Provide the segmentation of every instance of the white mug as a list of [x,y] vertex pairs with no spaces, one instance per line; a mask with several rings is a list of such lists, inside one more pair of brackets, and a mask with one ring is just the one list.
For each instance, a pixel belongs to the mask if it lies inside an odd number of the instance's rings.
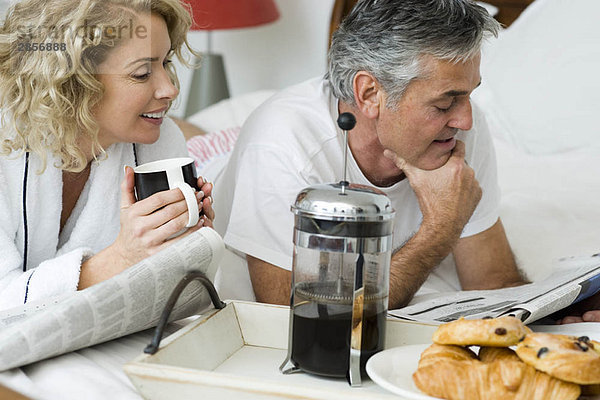
[[185,197],[189,216],[186,227],[193,227],[198,223],[199,217],[199,208],[195,194],[198,189],[197,184],[197,177],[193,159],[188,157],[179,158],[165,159],[151,162],[140,165],[134,168],[136,198],[138,201],[148,197],[158,192],[175,188],[179,188]]

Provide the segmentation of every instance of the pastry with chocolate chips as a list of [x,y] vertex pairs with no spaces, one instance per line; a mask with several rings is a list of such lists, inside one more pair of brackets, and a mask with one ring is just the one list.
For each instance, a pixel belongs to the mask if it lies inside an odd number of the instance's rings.
[[433,342],[439,344],[448,344],[466,346],[472,345],[502,347],[506,347],[515,345],[525,337],[531,330],[524,325],[520,319],[510,316],[505,316],[497,318],[468,320],[463,318],[440,326],[433,335]]
[[523,341],[519,343],[516,349],[517,355],[526,363],[559,379],[584,385],[595,385],[600,384],[600,343],[590,339],[586,336],[579,337],[546,333],[529,333]]

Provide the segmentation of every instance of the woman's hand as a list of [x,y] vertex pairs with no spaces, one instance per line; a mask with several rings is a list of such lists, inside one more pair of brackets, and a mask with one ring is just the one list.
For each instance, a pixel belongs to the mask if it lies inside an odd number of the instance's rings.
[[[130,266],[153,254],[157,253],[172,242],[186,236],[202,227],[208,222],[210,226],[214,217],[210,201],[202,190],[196,193],[196,197],[199,207],[208,218],[200,218],[196,226],[189,228],[182,234],[176,237],[171,237],[185,229],[188,219],[188,211],[184,196],[179,189],[174,189],[158,192],[147,198],[136,202],[134,192],[134,174],[131,168],[127,167],[121,189],[122,194],[121,205],[121,228],[117,238],[112,246],[122,259]],[[203,184],[202,188],[212,191],[212,184]]]
[[215,213],[212,207],[213,200],[212,196],[213,184],[207,181],[202,177],[200,177],[197,184],[200,190],[203,195],[200,199],[199,208],[201,211],[201,216],[200,221],[204,220],[203,225],[209,227],[213,228],[213,222],[215,217]]
[[[136,202],[134,191],[134,175],[131,167],[126,167],[125,177],[121,185],[121,213],[120,218],[121,226],[118,236],[113,244],[82,263],[78,288],[80,290],[112,277],[140,261],[158,252],[172,243],[192,233],[204,226],[212,227],[215,214],[212,208],[212,199],[211,195],[213,186],[202,178],[198,178],[198,185],[201,189],[196,195],[201,216],[196,226],[187,229],[188,215],[187,205],[183,194],[179,189],[175,189],[159,192],[143,200]],[[175,237],[172,236],[184,230],[185,232]]]

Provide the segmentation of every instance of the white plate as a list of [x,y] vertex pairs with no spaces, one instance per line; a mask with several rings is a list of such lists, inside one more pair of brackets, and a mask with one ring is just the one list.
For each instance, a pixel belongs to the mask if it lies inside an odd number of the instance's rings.
[[412,375],[417,369],[419,359],[421,354],[430,344],[417,344],[391,348],[380,352],[371,357],[368,361],[366,367],[367,373],[372,380],[380,386],[393,393],[403,396],[407,399],[424,400],[439,399],[424,394],[417,388],[412,379]]
[[[438,398],[429,396],[420,391],[413,382],[412,375],[417,369],[419,359],[421,354],[431,344],[416,344],[391,348],[380,352],[371,357],[368,361],[366,367],[367,375],[377,384],[383,388],[391,392],[402,396],[406,399],[417,400],[441,400]],[[582,326],[584,323],[572,324],[572,329],[563,329],[568,332],[565,334],[580,333],[578,328],[589,328],[589,326]],[[585,396],[580,399],[593,400],[600,400],[600,396]],[[558,325],[558,329],[553,327],[539,330],[544,331],[562,331]],[[598,336],[595,332],[593,337]]]

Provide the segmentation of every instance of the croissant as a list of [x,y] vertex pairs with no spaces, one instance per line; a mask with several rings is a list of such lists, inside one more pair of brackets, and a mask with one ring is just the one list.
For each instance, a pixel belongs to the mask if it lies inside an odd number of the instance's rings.
[[417,387],[425,393],[431,396],[452,400],[549,400],[553,399],[568,400],[576,400],[580,394],[580,389],[578,385],[561,381],[541,372],[519,360],[510,349],[483,350],[482,356],[486,362],[478,360],[472,351],[456,346],[451,346],[434,344],[423,352],[417,371],[413,375],[413,379]]
[[520,359],[515,352],[509,348],[501,347],[481,347],[479,351],[478,357],[483,363],[490,362],[497,360],[520,361]]

